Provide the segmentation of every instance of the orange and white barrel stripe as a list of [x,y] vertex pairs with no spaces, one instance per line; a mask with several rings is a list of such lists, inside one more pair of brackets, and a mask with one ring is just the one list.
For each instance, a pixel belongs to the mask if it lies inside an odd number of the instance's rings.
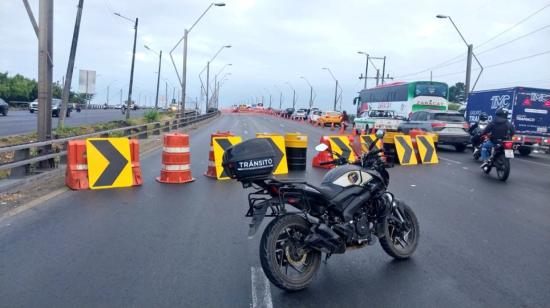
[[161,175],[156,179],[162,183],[185,183],[195,181],[191,174],[190,161],[190,157],[189,136],[185,134],[176,133],[164,134],[164,143],[162,157],[162,164]]

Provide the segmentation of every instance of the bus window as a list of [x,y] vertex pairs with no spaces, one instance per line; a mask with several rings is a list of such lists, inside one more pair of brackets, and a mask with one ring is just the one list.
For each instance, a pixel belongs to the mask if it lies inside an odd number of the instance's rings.
[[420,96],[429,96],[442,97],[446,98],[447,96],[447,85],[438,83],[432,83],[434,84],[426,83],[422,83],[418,82],[416,85],[415,93],[415,97]]

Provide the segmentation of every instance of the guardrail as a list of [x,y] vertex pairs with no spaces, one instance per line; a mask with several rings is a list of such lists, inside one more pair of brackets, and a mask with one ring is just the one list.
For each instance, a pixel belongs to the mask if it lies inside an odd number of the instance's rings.
[[177,114],[175,119],[167,121],[149,123],[96,132],[88,134],[46,141],[23,144],[5,147],[0,147],[0,155],[8,155],[12,156],[10,162],[0,163],[0,171],[6,170],[10,170],[9,178],[20,178],[41,171],[46,171],[58,167],[59,163],[64,163],[66,156],[66,146],[68,141],[93,137],[107,137],[114,135],[125,137],[136,137],[139,139],[147,139],[149,135],[159,135],[163,132],[167,132],[199,122],[219,114],[219,112],[214,112],[201,115],[186,115],[184,118]]

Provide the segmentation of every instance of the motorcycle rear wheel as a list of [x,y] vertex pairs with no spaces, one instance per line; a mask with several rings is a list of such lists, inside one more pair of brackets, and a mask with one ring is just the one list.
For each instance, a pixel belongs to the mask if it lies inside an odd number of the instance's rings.
[[[400,202],[394,210],[386,217],[386,221],[384,225],[384,236],[380,239],[380,243],[383,249],[387,254],[396,259],[401,260],[409,258],[415,251],[417,247],[420,233],[418,221],[416,216],[410,207],[402,202]],[[401,223],[396,211],[397,209],[405,222],[403,226]]]
[[321,260],[321,252],[309,249],[305,245],[304,239],[310,232],[310,223],[300,216],[296,215],[284,215],[276,218],[268,225],[263,233],[260,244],[260,259],[263,270],[267,277],[275,286],[286,291],[298,291],[306,288],[310,284],[319,268]]
[[510,172],[510,160],[504,156],[500,156],[496,159],[495,163],[495,167],[497,174],[497,178],[501,181],[506,181],[509,176]]

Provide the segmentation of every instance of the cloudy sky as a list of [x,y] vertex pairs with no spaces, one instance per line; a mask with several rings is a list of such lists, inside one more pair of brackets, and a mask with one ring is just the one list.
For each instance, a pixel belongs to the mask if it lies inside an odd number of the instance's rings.
[[[283,92],[283,108],[291,104],[292,92],[286,81],[297,90],[297,107],[306,105],[309,99],[309,86],[300,76],[305,76],[312,84],[317,94],[315,104],[325,109],[332,107],[334,83],[329,73],[321,68],[329,66],[343,88],[342,103],[344,109],[352,110],[352,100],[364,83],[357,77],[364,71],[365,57],[356,52],[361,50],[378,57],[387,56],[386,71],[398,81],[429,80],[432,69],[433,79],[451,84],[464,80],[466,47],[448,20],[435,18],[436,13],[450,15],[474,49],[483,65],[487,67],[476,89],[485,89],[519,85],[550,88],[550,3],[546,0],[500,1],[494,0],[464,0],[456,1],[422,0],[413,1],[353,0],[332,1],[326,0],[226,0],[227,6],[212,8],[189,35],[188,94],[192,100],[201,95],[198,74],[221,46],[231,44],[232,48],[223,50],[210,67],[213,76],[227,63],[234,64],[223,71],[231,73],[221,90],[220,104],[226,106],[242,102],[246,103],[264,95],[267,103],[272,93],[274,108],[279,106],[279,91]],[[163,50],[162,77],[168,83],[170,99],[178,81],[167,53],[183,34],[183,30],[192,24],[211,2],[195,0],[158,0],[154,1],[130,0],[85,0],[81,30],[76,60],[76,68],[94,70],[98,73],[96,102],[105,102],[107,85],[111,84],[110,103],[120,101],[120,89],[127,96],[133,34],[132,23],[113,15],[118,12],[131,18],[139,17],[139,25],[134,88],[134,99],[151,104],[154,97],[158,56],[144,48],[145,43],[153,49]],[[37,78],[37,41],[21,0],[0,0],[0,71]],[[75,17],[77,0],[55,1],[54,30],[54,80],[61,80],[65,73]],[[177,68],[181,67],[181,47],[174,52]],[[29,0],[37,17],[39,0]],[[383,63],[376,60],[375,65],[380,69]],[[161,95],[166,91],[162,82]],[[375,83],[369,80],[369,87]]]

